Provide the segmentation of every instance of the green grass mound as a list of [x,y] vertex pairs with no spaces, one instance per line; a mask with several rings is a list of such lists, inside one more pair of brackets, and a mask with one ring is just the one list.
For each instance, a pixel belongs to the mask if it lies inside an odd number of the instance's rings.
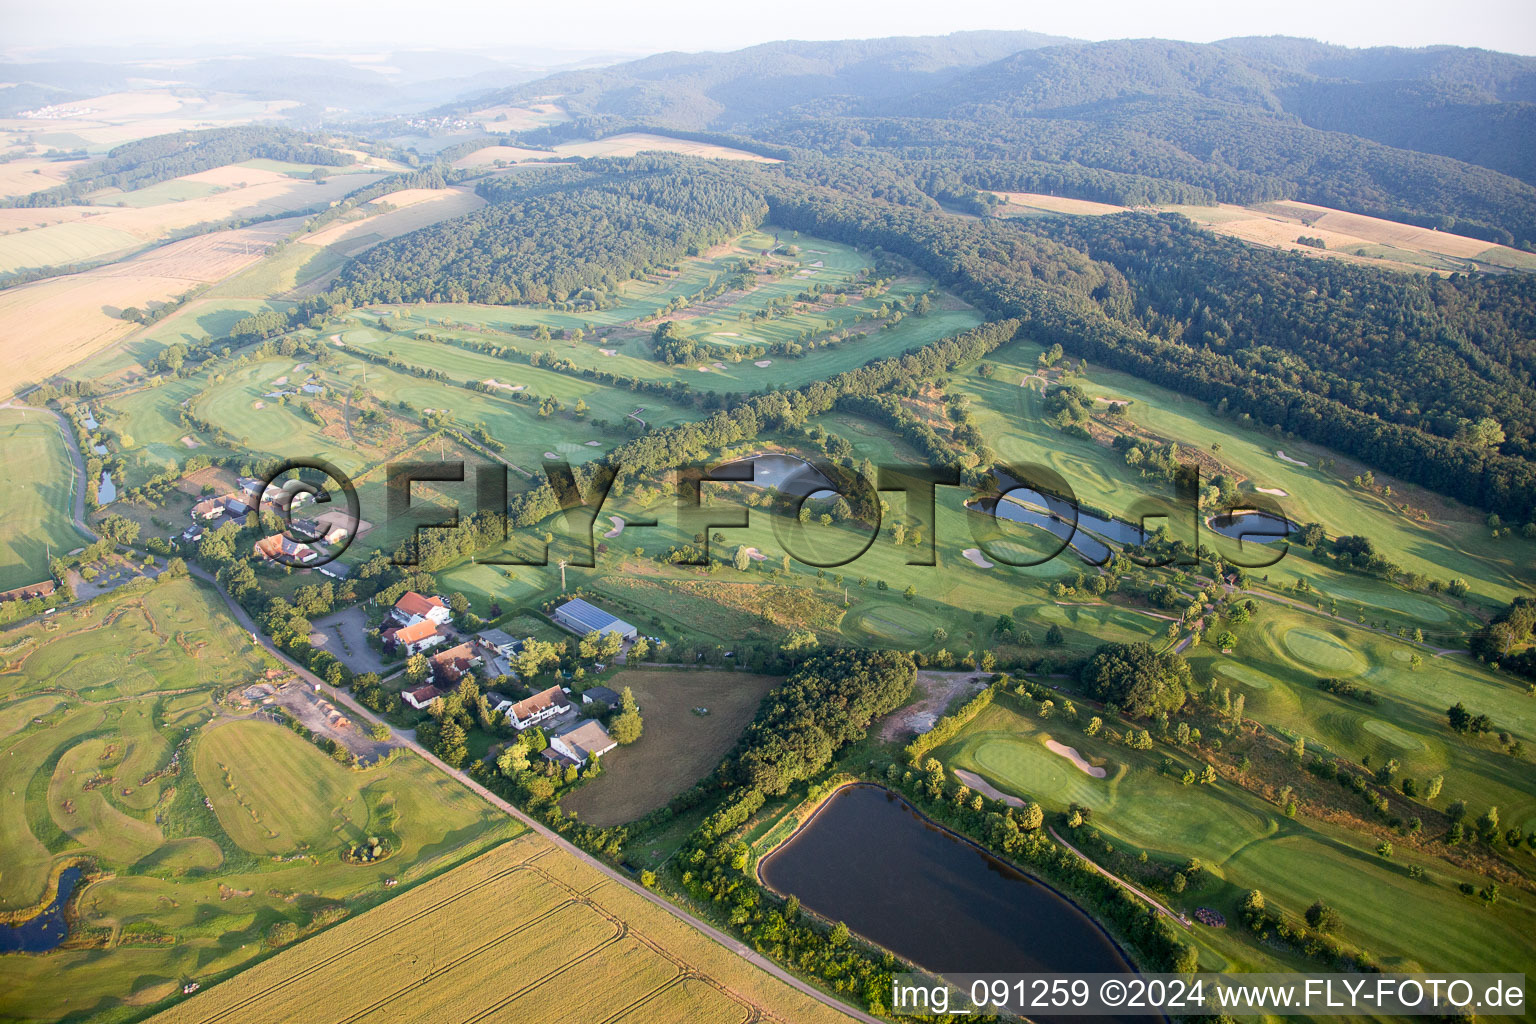
[[1090,806],[1102,806],[1106,801],[1107,791],[1106,780],[1097,779],[1083,772],[1064,757],[1052,753],[1035,739],[1016,736],[1000,735],[979,738],[968,750],[969,760],[986,776],[1010,791],[1035,797],[1043,795],[1063,804],[1075,802]]
[[926,616],[914,609],[897,605],[885,605],[867,609],[859,609],[849,616],[849,628],[883,641],[907,644],[930,637],[932,628]]
[[1362,725],[1365,730],[1395,747],[1405,750],[1423,750],[1425,745],[1422,739],[1391,723],[1378,719],[1369,719]]
[[1349,646],[1335,637],[1320,630],[1307,627],[1294,627],[1284,634],[1284,644],[1288,652],[1297,660],[1311,667],[1333,675],[1355,675],[1363,671],[1366,667],[1362,658]]
[[1271,679],[1264,673],[1249,666],[1236,663],[1224,663],[1217,667],[1217,673],[1221,676],[1249,687],[1264,690],[1270,689],[1273,684]]

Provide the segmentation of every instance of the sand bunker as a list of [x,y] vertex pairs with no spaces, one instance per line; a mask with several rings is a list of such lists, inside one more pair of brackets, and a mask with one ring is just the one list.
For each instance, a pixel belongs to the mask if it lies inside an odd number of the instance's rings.
[[707,373],[711,372],[708,366],[701,365],[695,368],[700,372]]
[[619,536],[623,532],[625,525],[625,520],[616,515],[608,517],[613,525],[612,529],[604,533],[604,538],[611,538]]
[[717,369],[723,371],[727,369],[726,365],[721,362],[714,362],[712,365]]
[[276,387],[287,384],[289,380],[288,375],[283,375],[272,381],[272,386]]
[[1282,489],[1275,488],[1255,487],[1256,492],[1264,494],[1281,497],[1289,497],[1288,493]]
[[253,403],[253,408],[259,410],[265,408],[265,402],[258,400]]
[[555,460],[560,457],[555,453],[550,451],[545,451],[547,452],[543,453],[545,458],[551,460]]
[[772,360],[768,359],[755,361],[754,365],[760,368],[764,368],[768,366],[772,365]]
[[179,439],[181,444],[188,448],[198,448],[200,443],[189,435],[185,435]]
[[962,555],[974,564],[981,568],[989,568],[994,567],[994,563],[987,560],[977,548],[971,548],[963,550]]
[[955,775],[959,780],[973,790],[993,799],[998,800],[1009,806],[1021,808],[1025,806],[1025,802],[1019,798],[1005,793],[997,789],[980,776],[963,769],[955,769]]
[[1281,460],[1290,464],[1302,467],[1307,467],[1308,463],[1289,457],[1281,450],[1276,450],[1276,456]]
[[602,355],[609,357],[616,356],[616,350],[608,348],[600,348],[599,350]]
[[584,442],[585,446],[592,447],[600,447],[601,442],[594,440],[588,440],[590,441]]
[[765,561],[767,556],[754,546],[746,548],[746,553],[753,561]]
[[1095,778],[1104,778],[1107,774],[1105,769],[1091,764],[1084,759],[1075,748],[1060,743],[1054,740],[1047,739],[1045,743],[1046,748],[1052,752],[1069,760],[1083,772]]
[[712,336],[721,337],[739,337],[739,333],[735,332],[714,332]]

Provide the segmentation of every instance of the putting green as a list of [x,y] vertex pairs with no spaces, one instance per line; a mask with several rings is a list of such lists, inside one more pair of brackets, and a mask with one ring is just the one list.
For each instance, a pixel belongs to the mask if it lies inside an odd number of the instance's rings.
[[853,626],[871,636],[884,640],[900,642],[910,642],[931,633],[931,627],[927,618],[915,609],[891,605],[886,605],[864,610],[856,611],[850,618]]
[[1399,749],[1408,750],[1422,750],[1426,746],[1420,738],[1393,724],[1379,719],[1369,719],[1364,724],[1362,728]]
[[1284,645],[1294,658],[1311,667],[1337,675],[1355,675],[1363,672],[1366,667],[1363,659],[1350,647],[1335,637],[1320,630],[1307,627],[1293,627],[1284,634]]
[[1231,663],[1225,663],[1217,667],[1218,674],[1244,685],[1257,689],[1269,689],[1272,685],[1271,679],[1265,674],[1246,665]]
[[1036,739],[1003,735],[982,738],[968,751],[971,761],[988,777],[1017,793],[1034,796],[1043,795],[1063,804],[1074,802],[1097,807],[1105,805],[1110,796],[1105,780],[1097,779],[1081,771],[1068,760],[1049,751]]

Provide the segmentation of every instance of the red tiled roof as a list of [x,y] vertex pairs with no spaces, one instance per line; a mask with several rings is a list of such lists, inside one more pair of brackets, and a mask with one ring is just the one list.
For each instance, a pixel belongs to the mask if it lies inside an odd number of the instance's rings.
[[394,605],[395,609],[407,615],[426,616],[433,608],[447,608],[446,603],[436,596],[429,598],[413,591],[405,593]]
[[436,633],[436,627],[431,621],[423,620],[393,631],[393,639],[398,643],[410,644],[418,642]]

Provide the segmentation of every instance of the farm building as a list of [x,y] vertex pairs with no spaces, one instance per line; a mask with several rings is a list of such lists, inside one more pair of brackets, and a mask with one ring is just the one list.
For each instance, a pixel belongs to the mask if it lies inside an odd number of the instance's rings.
[[434,655],[429,659],[435,678],[449,684],[455,683],[467,672],[482,661],[470,644],[465,642]]
[[405,626],[384,630],[381,635],[386,644],[404,648],[407,654],[414,654],[443,642],[445,638],[437,629],[436,625],[429,621],[423,619]]
[[334,579],[342,580],[347,578],[350,573],[350,567],[340,561],[334,560],[319,567],[319,571],[323,574]]
[[639,634],[635,626],[577,597],[554,609],[553,617],[557,624],[579,635],[583,635],[595,631],[601,634],[617,632],[623,640],[632,640]]
[[584,765],[591,756],[604,754],[615,747],[616,743],[597,720],[587,719],[570,729],[551,738],[549,747],[545,752],[555,751],[571,764]]
[[426,685],[410,691],[403,691],[401,695],[403,700],[412,707],[421,710],[428,707],[442,696],[443,691],[432,685]]
[[567,696],[560,687],[554,686],[515,703],[504,709],[508,719],[517,730],[521,731],[560,716],[571,710],[572,706]]
[[392,614],[396,621],[403,626],[419,620],[426,620],[438,625],[446,623],[452,615],[449,606],[438,596],[426,597],[411,590],[404,595],[394,604]]
[[619,707],[621,700],[620,695],[609,687],[598,685],[589,688],[581,693],[582,704],[602,703],[611,708]]
[[273,560],[281,555],[301,564],[306,564],[318,557],[318,553],[308,546],[300,544],[281,534],[275,534],[257,541],[254,546],[255,553],[264,559]]

